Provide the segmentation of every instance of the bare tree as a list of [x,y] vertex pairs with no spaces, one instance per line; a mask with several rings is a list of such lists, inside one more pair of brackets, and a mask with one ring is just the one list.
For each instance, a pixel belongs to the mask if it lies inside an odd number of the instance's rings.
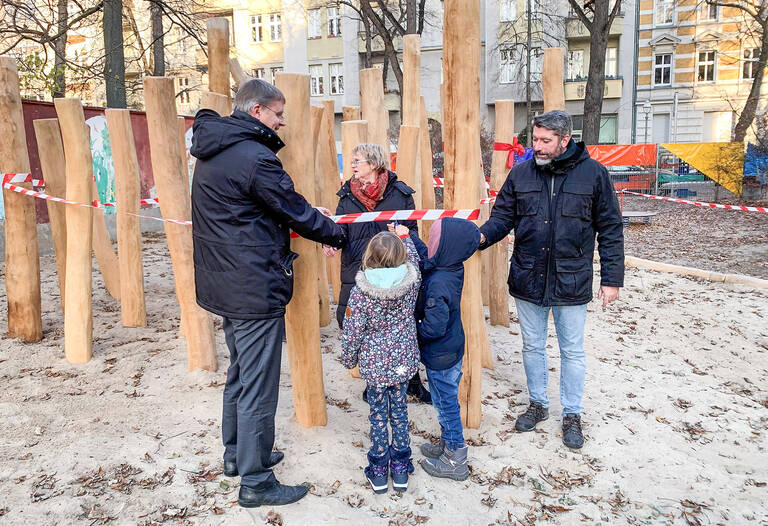
[[584,102],[582,139],[587,144],[598,144],[605,83],[605,59],[610,28],[621,9],[622,0],[588,0],[582,7],[577,0],[568,0],[572,9],[590,34],[590,56]]

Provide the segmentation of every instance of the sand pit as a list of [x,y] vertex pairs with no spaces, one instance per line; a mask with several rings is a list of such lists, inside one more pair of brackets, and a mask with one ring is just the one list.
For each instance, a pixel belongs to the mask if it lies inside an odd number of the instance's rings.
[[[408,493],[375,496],[367,487],[362,473],[367,445],[367,405],[360,399],[363,383],[350,377],[339,362],[338,331],[334,325],[321,330],[329,426],[304,430],[293,416],[288,359],[284,353],[276,446],[287,454],[275,473],[283,483],[311,482],[311,495],[293,506],[245,511],[236,505],[238,480],[221,475],[220,409],[228,355],[217,320],[218,373],[188,372],[185,345],[178,335],[178,312],[165,237],[155,234],[143,239],[149,328],[121,328],[119,303],[108,297],[98,272],[94,269],[94,353],[92,362],[81,366],[67,365],[63,353],[63,324],[53,257],[41,258],[44,340],[36,345],[0,339],[0,377],[2,381],[0,463],[0,523],[46,525],[79,524],[177,525],[336,524],[767,524],[768,463],[766,452],[768,428],[768,291],[707,282],[630,268],[620,301],[604,312],[592,302],[586,330],[587,368],[584,421],[587,443],[581,452],[570,451],[560,443],[559,358],[553,331],[549,340],[551,416],[534,434],[515,433],[514,420],[527,404],[519,331],[513,307],[511,328],[491,327],[489,333],[497,369],[484,372],[482,426],[467,433],[473,475],[464,483],[431,479],[417,466]],[[410,404],[413,446],[436,437],[439,427],[432,406]],[[0,334],[7,331],[6,318],[1,316]],[[0,298],[0,312],[7,310],[4,293]]]

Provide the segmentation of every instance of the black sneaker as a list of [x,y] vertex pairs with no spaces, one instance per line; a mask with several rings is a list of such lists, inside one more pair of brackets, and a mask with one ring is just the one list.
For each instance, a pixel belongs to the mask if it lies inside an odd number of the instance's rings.
[[580,414],[566,414],[563,417],[562,431],[563,429],[563,442],[568,448],[579,449],[584,445],[584,439],[581,426]]
[[515,430],[522,432],[528,432],[534,430],[537,423],[548,419],[548,409],[537,403],[531,403],[525,413],[517,418],[515,425]]

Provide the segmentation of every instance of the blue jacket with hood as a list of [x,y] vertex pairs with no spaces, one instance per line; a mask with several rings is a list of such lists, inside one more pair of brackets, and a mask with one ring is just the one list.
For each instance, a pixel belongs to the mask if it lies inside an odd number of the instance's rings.
[[417,304],[417,328],[422,362],[428,369],[443,370],[452,367],[464,356],[465,336],[461,320],[460,304],[464,279],[464,263],[477,249],[480,239],[479,229],[470,221],[454,218],[444,218],[442,222],[439,244],[433,257],[425,259],[423,265],[423,292]]

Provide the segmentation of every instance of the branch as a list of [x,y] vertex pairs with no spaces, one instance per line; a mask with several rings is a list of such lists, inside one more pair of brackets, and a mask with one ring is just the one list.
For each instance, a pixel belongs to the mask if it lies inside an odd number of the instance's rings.
[[[574,0],[567,0],[579,18],[585,26],[590,34],[592,33],[593,29],[593,24],[586,15],[583,10],[581,6]],[[621,1],[617,0],[617,4]]]

